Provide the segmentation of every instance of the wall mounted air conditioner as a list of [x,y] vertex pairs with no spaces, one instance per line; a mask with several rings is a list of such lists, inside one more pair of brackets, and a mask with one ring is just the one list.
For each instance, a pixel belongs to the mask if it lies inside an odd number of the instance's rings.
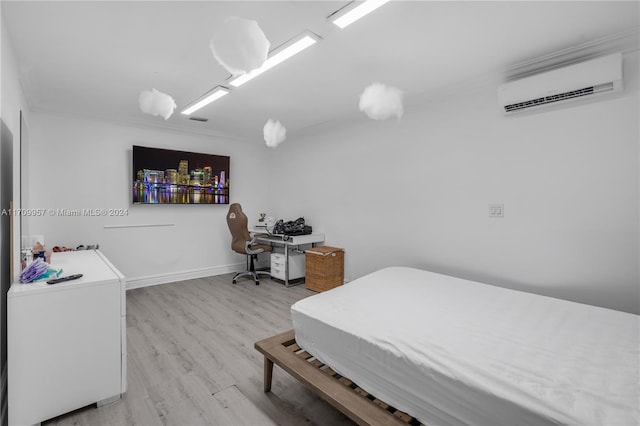
[[562,67],[521,79],[505,83],[499,87],[498,99],[503,112],[508,115],[520,112],[540,109],[546,107],[580,99],[592,98],[598,95],[616,92],[622,90],[622,53],[616,53],[590,60]]

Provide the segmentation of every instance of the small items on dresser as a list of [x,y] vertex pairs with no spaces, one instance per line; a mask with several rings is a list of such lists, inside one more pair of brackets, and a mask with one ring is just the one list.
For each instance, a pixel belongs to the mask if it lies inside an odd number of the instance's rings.
[[307,289],[320,292],[332,289],[343,284],[344,280],[344,249],[326,246],[312,248],[305,250],[306,264],[306,276],[305,280]]

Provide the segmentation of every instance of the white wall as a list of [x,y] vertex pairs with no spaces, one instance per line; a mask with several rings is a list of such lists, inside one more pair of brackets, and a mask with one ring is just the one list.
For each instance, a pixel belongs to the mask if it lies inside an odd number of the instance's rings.
[[[31,234],[45,234],[47,246],[97,243],[130,280],[132,286],[224,272],[236,268],[244,260],[230,251],[224,206],[131,206],[129,201],[130,149],[135,144],[231,155],[232,201],[241,202],[250,218],[262,210],[275,217],[293,219],[303,215],[316,231],[326,232],[327,244],[346,248],[346,277],[351,280],[387,265],[409,265],[490,283],[637,313],[640,253],[638,239],[639,193],[638,54],[625,55],[626,86],[624,95],[568,108],[517,117],[502,117],[497,107],[495,85],[434,101],[427,97],[409,99],[403,119],[375,122],[363,116],[300,136],[292,135],[275,152],[263,146],[130,126],[77,117],[32,112],[30,119],[29,182],[25,206],[36,208],[129,208],[128,218],[77,218],[46,216],[29,221]],[[168,227],[104,229],[106,224],[174,224]],[[504,219],[488,218],[488,203],[505,203]]]
[[[434,103],[425,98],[420,108],[414,98],[400,121],[375,122],[362,116],[356,123],[285,141],[276,152],[272,172],[280,203],[272,204],[274,216],[289,218],[303,215],[314,228],[326,232],[327,244],[345,248],[346,278],[353,279],[388,265],[408,265],[498,285],[639,313],[639,146],[638,52],[625,57],[626,90],[621,97],[553,111],[516,117],[502,117],[497,105],[497,87],[490,86]],[[488,203],[504,203],[505,218],[488,218]]]
[[[61,246],[75,247],[81,244],[99,244],[100,248],[128,279],[129,288],[143,285],[227,272],[244,267],[244,257],[231,251],[229,231],[226,224],[227,205],[131,205],[130,187],[132,172],[131,148],[138,145],[230,156],[230,184],[231,202],[240,202],[249,217],[256,217],[266,206],[268,198],[264,182],[270,166],[265,159],[270,154],[264,145],[221,140],[211,137],[138,127],[85,118],[37,112],[32,114],[30,124],[30,178],[25,203],[30,208],[41,208],[47,211],[43,216],[29,219],[29,226],[31,234],[44,234],[46,247]],[[71,217],[48,213],[50,209],[84,209],[129,209],[126,217]],[[166,226],[110,228],[114,226],[144,225],[149,224]]]
[[[20,168],[15,165],[20,163],[20,110],[26,112],[27,104],[19,83],[15,55],[0,12],[0,117],[8,130],[12,135],[11,149],[13,158],[8,162],[13,162],[11,196],[14,208],[20,208],[19,189],[19,181]],[[13,224],[14,229],[13,235],[0,231],[0,263],[2,267],[0,282],[0,396],[0,424],[5,425],[7,421],[7,400],[6,396],[7,384],[6,355],[6,293],[10,285],[8,276],[19,273],[19,259],[17,255],[13,260],[13,264],[10,264],[11,254],[11,246],[19,248],[20,221],[16,220]],[[2,179],[6,179],[7,170],[1,170],[0,175]],[[2,221],[11,219],[6,217],[0,217]],[[5,159],[2,159],[1,163],[5,164]],[[12,271],[5,270],[8,266]]]
[[[0,100],[0,116],[13,135],[13,204],[15,209],[19,209],[21,205],[20,194],[20,163],[21,149],[20,145],[21,111],[24,120],[28,122],[29,114],[28,105],[20,84],[15,53],[5,26],[2,22],[0,17],[1,44],[0,51]],[[15,231],[12,240],[13,247],[19,247],[20,241],[19,218],[15,218],[14,227]],[[12,267],[14,276],[19,273],[19,260],[16,255]]]

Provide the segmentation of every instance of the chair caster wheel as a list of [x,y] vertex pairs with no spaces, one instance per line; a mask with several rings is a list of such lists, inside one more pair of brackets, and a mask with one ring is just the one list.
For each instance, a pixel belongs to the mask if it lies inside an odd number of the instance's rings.
[[232,280],[232,284],[236,284],[237,281],[236,280]]
[[261,283],[259,281],[255,281],[255,285],[259,285]]

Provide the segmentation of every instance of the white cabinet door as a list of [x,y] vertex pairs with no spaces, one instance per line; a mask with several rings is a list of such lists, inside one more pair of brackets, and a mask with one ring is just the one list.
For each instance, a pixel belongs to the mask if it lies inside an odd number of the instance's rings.
[[[110,280],[85,264],[86,276],[79,280],[50,286],[43,283],[34,284],[29,287],[17,287],[9,291],[7,312],[8,318],[8,368],[9,382],[9,425],[34,424],[96,402],[120,395],[122,387],[122,316],[121,312],[122,288],[120,280],[112,274]],[[100,277],[96,282],[90,279],[91,275]]]

